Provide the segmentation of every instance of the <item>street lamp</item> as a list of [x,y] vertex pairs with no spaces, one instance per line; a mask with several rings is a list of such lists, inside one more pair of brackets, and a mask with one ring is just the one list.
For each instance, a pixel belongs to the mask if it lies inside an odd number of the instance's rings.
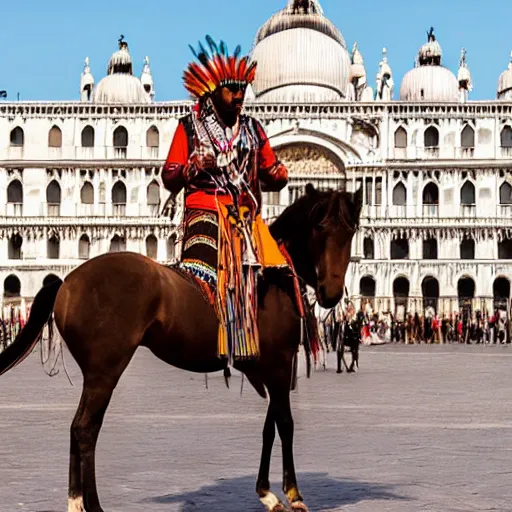
[[0,99],[6,99],[7,97],[7,91],[5,90],[0,90]]

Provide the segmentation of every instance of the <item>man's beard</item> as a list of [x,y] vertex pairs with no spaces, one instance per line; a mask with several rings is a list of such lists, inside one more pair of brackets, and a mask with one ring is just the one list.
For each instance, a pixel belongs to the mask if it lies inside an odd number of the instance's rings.
[[241,112],[243,102],[234,102],[229,105],[222,101],[219,101],[214,95],[213,99],[213,103],[217,112],[221,119],[227,126],[231,127],[235,125]]
[[220,108],[219,113],[221,117],[225,124],[229,126],[233,126],[236,122],[240,114],[241,110],[241,105],[237,106],[231,106],[227,108]]

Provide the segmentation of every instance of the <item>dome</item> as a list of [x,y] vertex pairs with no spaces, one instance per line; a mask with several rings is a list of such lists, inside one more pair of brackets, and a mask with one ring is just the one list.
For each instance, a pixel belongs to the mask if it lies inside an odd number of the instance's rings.
[[501,74],[499,78],[497,94],[498,94],[498,99],[512,99],[512,52],[511,55],[511,60],[509,64],[508,69]]
[[127,43],[122,38],[119,42],[119,50],[112,55],[109,61],[107,69],[107,76],[102,79],[94,89],[93,102],[98,103],[131,104],[145,104],[150,103],[150,96],[145,90],[141,80],[133,75],[131,54],[129,52]]
[[141,82],[138,78],[132,75],[118,74],[114,74],[105,77],[98,83],[94,90],[93,102],[98,103],[133,104],[145,104],[150,103],[150,99]]
[[455,102],[459,100],[459,86],[458,81],[454,74],[446,68],[439,66],[422,66],[410,70],[404,77],[401,84],[400,93],[400,100],[413,102],[418,101],[443,102]]
[[428,34],[428,41],[420,49],[418,53],[416,67],[409,71],[403,78],[400,89],[400,100],[414,102],[418,101],[437,102],[457,102],[460,100],[459,87],[459,82],[455,74],[441,65],[442,55],[442,49],[434,34],[434,29],[432,27]]
[[288,5],[282,10],[273,15],[259,30],[256,36],[251,57],[258,63],[253,89],[257,100],[268,102],[323,102],[338,101],[346,96],[351,70],[351,61],[342,33],[325,17],[317,0],[289,0]]

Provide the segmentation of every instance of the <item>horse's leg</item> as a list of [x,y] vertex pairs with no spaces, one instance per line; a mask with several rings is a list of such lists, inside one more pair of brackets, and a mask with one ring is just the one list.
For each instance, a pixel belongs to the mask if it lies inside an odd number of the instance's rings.
[[298,489],[297,481],[294,462],[293,447],[294,425],[291,409],[289,387],[286,379],[278,388],[269,389],[271,404],[273,408],[275,420],[281,440],[282,448],[283,470],[283,490],[290,504],[293,511],[303,510],[307,512],[308,510]]
[[83,500],[82,479],[80,455],[78,443],[74,432],[76,423],[78,422],[83,410],[83,399],[81,398],[80,403],[71,426],[70,433],[70,453],[69,476],[68,505],[68,512],[83,512]]
[[[96,367],[93,372],[84,372],[84,381],[82,394],[79,406],[71,428],[71,441],[69,495],[70,499],[69,503],[70,512],[80,511],[81,502],[78,492],[83,490],[83,504],[86,512],[104,512],[100,504],[97,490],[95,470],[95,451],[98,438],[105,414],[115,388],[121,376],[135,352],[136,345],[133,345],[116,356],[112,354],[112,358],[107,358],[108,354],[102,355],[102,360],[110,362],[108,367]],[[117,359],[117,364],[113,363]],[[75,509],[70,508],[75,505]],[[81,481],[81,485],[77,482]]]
[[117,381],[118,380],[97,375],[93,378],[85,377],[81,401],[77,414],[72,425],[72,448],[78,448],[78,455],[71,455],[70,465],[73,472],[73,478],[70,474],[70,493],[74,484],[76,489],[77,466],[77,459],[80,463],[81,482],[83,490],[83,502],[86,512],[103,512],[99,500],[96,483],[95,468],[95,450],[103,419]]
[[257,480],[256,489],[261,501],[268,511],[273,512],[284,512],[287,510],[275,494],[270,491],[270,486],[269,477],[271,456],[273,445],[275,438],[275,423],[272,400],[269,405],[263,431],[263,442],[260,466]]

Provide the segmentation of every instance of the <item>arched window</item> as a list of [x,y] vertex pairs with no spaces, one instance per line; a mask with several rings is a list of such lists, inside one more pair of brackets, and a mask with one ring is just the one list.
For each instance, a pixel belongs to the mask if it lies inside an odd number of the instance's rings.
[[10,145],[19,147],[24,146],[24,132],[22,128],[20,127],[15,127],[10,133]]
[[49,216],[59,216],[60,214],[61,192],[61,188],[59,184],[56,180],[52,180],[47,187],[46,192],[46,196]]
[[4,281],[4,297],[20,297],[21,291],[21,283],[18,277],[11,273]]
[[147,147],[152,148],[158,148],[159,146],[159,133],[158,129],[154,126],[152,126],[147,130],[146,137],[146,143]]
[[439,205],[439,190],[437,185],[433,182],[429,182],[423,189],[423,194],[422,198],[423,202],[423,205]]
[[110,248],[109,251],[112,252],[122,252],[126,251],[126,241],[124,237],[121,237],[117,235],[115,235],[111,240],[110,244]]
[[457,288],[458,294],[459,299],[470,299],[474,298],[475,292],[475,287],[476,289],[475,283],[473,279],[469,277],[464,277],[459,279]]
[[406,130],[402,127],[399,127],[395,132],[394,136],[394,140],[395,148],[397,148],[402,149],[407,148],[407,143],[408,139]]
[[94,189],[93,185],[89,182],[85,182],[82,187],[80,193],[81,203],[84,204],[90,205],[94,204]]
[[374,242],[372,238],[366,237],[368,238],[365,238],[363,243],[364,257],[366,259],[371,259],[371,260],[375,259],[374,248]]
[[435,148],[439,147],[439,133],[438,129],[434,126],[430,126],[425,130],[424,135],[424,146],[427,148]]
[[87,234],[83,234],[80,239],[79,242],[79,259],[89,259],[90,255],[90,240]]
[[440,293],[439,292],[439,282],[433,277],[426,277],[422,283],[422,290],[424,309],[429,307],[433,307],[436,312],[437,310],[437,306]]
[[62,146],[62,132],[59,127],[55,126],[54,126],[50,129],[49,133],[48,142],[48,146],[54,148],[61,148]]
[[512,148],[512,128],[508,125],[503,128],[503,129],[501,133],[501,147],[504,148]]
[[158,242],[157,238],[153,235],[149,235],[146,239],[146,254],[148,257],[156,260],[157,259],[158,249]]
[[501,259],[508,260],[512,259],[512,239],[508,238],[505,238],[505,239],[499,242],[498,245],[498,259]]
[[125,127],[121,126],[120,126],[115,129],[115,130],[113,134],[113,146],[116,148],[126,148],[128,145],[128,133]]
[[409,244],[407,239],[399,238],[391,241],[391,259],[396,260],[409,259]]
[[117,181],[112,188],[112,194],[111,198],[113,204],[126,204],[127,198],[127,193],[125,184],[121,181]]
[[431,182],[424,187],[422,196],[423,208],[423,216],[430,217],[434,217],[438,215],[439,211],[439,191],[438,187],[435,183]]
[[94,147],[95,141],[95,132],[93,127],[88,125],[82,130],[81,137],[81,143],[82,147],[90,148]]
[[428,238],[430,239],[423,240],[423,259],[428,260],[436,260],[438,257],[438,253],[437,240],[433,238]]
[[360,281],[359,294],[363,297],[375,297],[376,291],[376,283],[373,277],[369,276],[364,276]]
[[149,211],[149,214],[153,216],[157,216],[159,212],[160,200],[160,186],[156,181],[152,181],[147,188],[147,203]]
[[398,182],[400,183],[397,183],[393,190],[393,205],[398,206],[406,206],[407,202],[407,190],[405,186],[402,182]]
[[118,215],[125,216],[126,212],[127,192],[126,187],[122,181],[117,181],[112,188],[111,196],[113,207],[113,211],[114,215]]
[[176,235],[172,235],[167,241],[167,260],[171,262],[175,260],[176,256]]
[[50,259],[59,259],[60,255],[60,242],[59,238],[55,235],[52,235],[48,241],[47,244],[47,257]]
[[22,247],[23,239],[19,234],[15,234],[9,238],[8,247],[8,259],[17,260],[22,259]]
[[461,205],[471,206],[476,204],[476,197],[475,188],[474,184],[467,179],[461,188]]
[[405,307],[405,311],[407,311],[408,300],[410,288],[410,284],[407,278],[403,277],[398,277],[393,283],[393,294],[395,301],[396,306],[401,306]]
[[507,278],[503,277],[499,277],[494,280],[493,287],[494,310],[501,309],[508,310],[508,302],[510,298],[511,293],[511,283]]
[[460,248],[460,258],[463,260],[471,260],[475,259],[475,243],[473,239],[469,238],[465,238],[461,243]]
[[511,205],[512,203],[512,186],[507,182],[505,182],[501,185],[500,190],[500,204],[503,205]]
[[8,184],[7,191],[7,215],[19,216],[23,215],[23,186],[19,180],[15,179]]
[[23,203],[23,186],[19,180],[15,179],[9,183],[7,190],[7,202],[10,203],[20,204]]
[[51,285],[53,282],[58,281],[59,281],[60,278],[54,274],[49,274],[44,278],[42,283],[43,287]]
[[464,148],[474,148],[475,146],[475,132],[471,125],[466,125],[462,131],[461,134],[461,147]]

